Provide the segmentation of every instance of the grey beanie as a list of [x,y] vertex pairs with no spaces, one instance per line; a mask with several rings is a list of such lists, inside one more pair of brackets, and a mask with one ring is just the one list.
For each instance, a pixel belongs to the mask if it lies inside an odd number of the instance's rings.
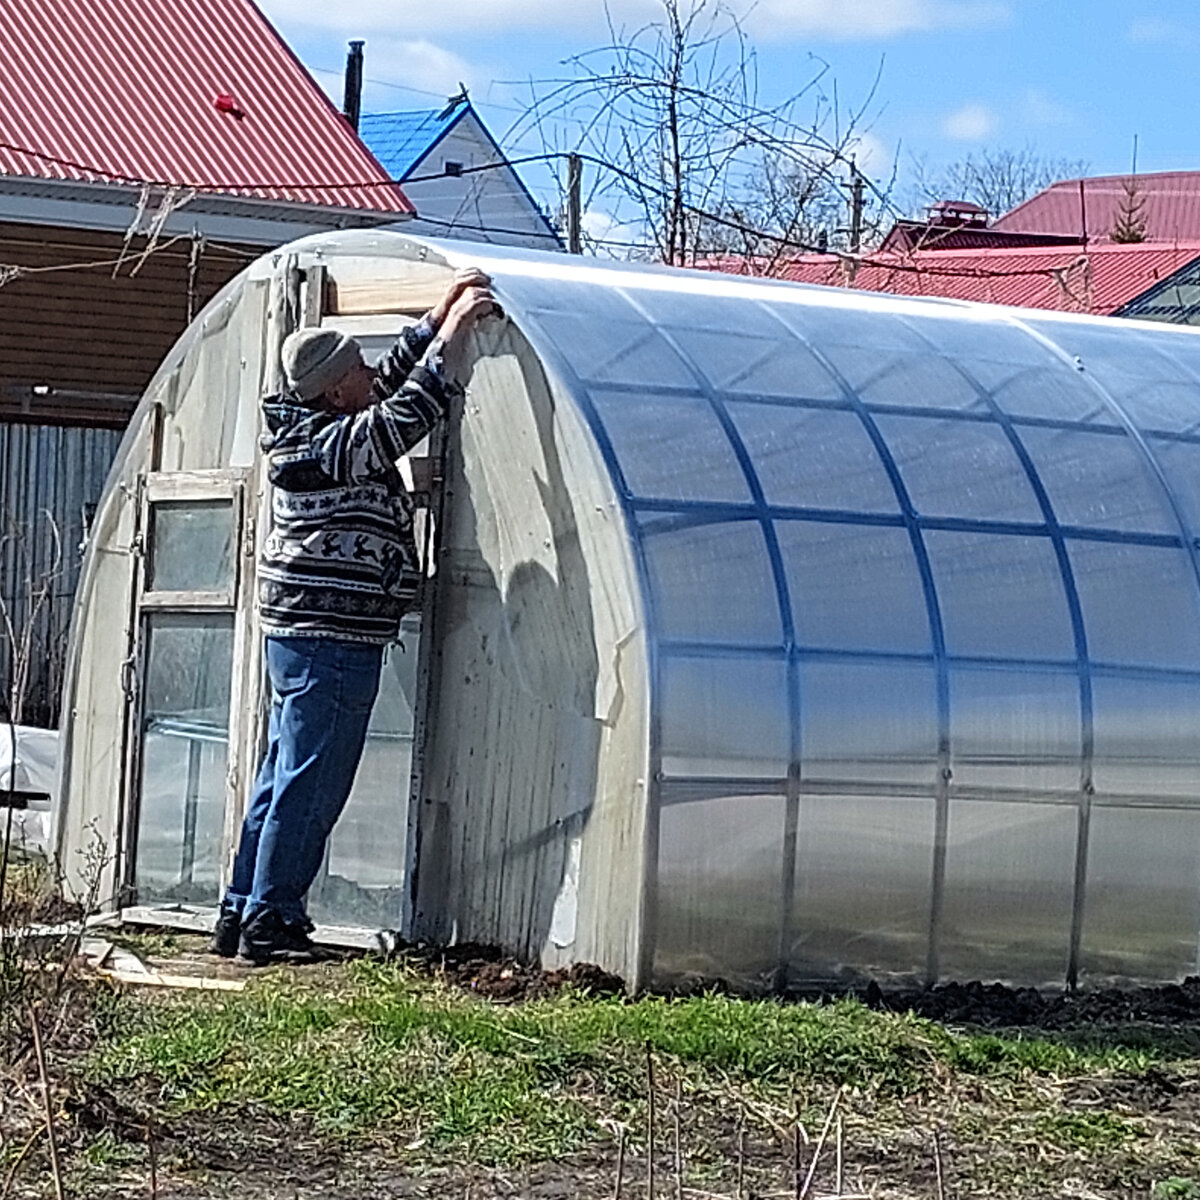
[[288,335],[282,344],[282,364],[290,389],[303,401],[312,401],[320,397],[326,390],[335,385],[361,361],[361,348],[355,339],[333,329],[305,328]]

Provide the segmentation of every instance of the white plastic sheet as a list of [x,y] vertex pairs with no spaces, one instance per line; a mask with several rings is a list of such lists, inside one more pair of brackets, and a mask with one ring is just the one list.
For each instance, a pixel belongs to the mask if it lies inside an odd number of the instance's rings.
[[[11,790],[28,794],[28,807],[13,811],[11,845],[29,851],[46,852],[49,842],[51,807],[57,791],[58,761],[58,731],[17,725],[13,739],[13,726],[0,725],[0,806]],[[7,824],[7,811],[0,807],[0,839]]]

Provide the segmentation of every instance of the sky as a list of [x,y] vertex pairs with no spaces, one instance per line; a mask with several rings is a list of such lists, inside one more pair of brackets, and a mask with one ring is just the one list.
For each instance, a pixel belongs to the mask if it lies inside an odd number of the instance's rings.
[[[858,108],[875,90],[864,117],[859,159],[871,177],[883,183],[896,171],[898,196],[911,179],[914,156],[934,166],[959,160],[974,150],[1032,146],[1045,157],[1084,161],[1090,175],[1130,171],[1135,136],[1139,171],[1200,169],[1200,123],[1184,104],[1200,47],[1200,4],[1195,0],[759,0],[756,5],[731,1],[757,54],[760,103],[780,101],[800,89],[823,63],[843,108]],[[535,132],[509,133],[529,103],[531,82],[564,77],[564,62],[608,41],[604,0],[257,0],[266,15],[340,106],[347,40],[365,39],[364,112],[434,107],[465,82],[475,105],[511,157],[543,149]],[[658,0],[608,0],[608,15],[617,30],[633,30],[662,12]],[[530,186],[547,202],[548,182],[534,171]]]

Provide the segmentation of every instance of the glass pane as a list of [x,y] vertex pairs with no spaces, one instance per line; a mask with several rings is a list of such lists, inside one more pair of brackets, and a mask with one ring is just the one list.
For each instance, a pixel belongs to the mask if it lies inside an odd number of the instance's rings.
[[155,614],[146,619],[147,641],[141,731],[141,777],[135,881],[140,901],[164,900],[215,903],[219,897],[220,851],[226,803],[228,720],[233,640],[233,614]]
[[750,503],[750,489],[730,441],[710,403],[702,398],[603,393],[592,392],[593,402],[611,442],[630,491],[640,498],[694,501],[701,500]]
[[1080,597],[1090,656],[1094,661],[1189,669],[1200,668],[1200,624],[1197,620],[1197,582],[1186,554],[1180,549],[1078,540],[1067,543]]
[[419,616],[405,617],[401,641],[387,652],[366,741],[349,800],[331,836],[323,868],[310,894],[309,910],[313,918],[326,923],[388,929],[397,928],[401,919],[406,865],[405,861],[419,643]]
[[998,534],[933,531],[924,533],[942,613],[947,649],[950,655],[1015,659],[1074,659],[1074,639],[1061,572],[1050,539]]
[[785,662],[780,661],[729,658],[690,659],[671,656],[662,662],[661,736],[662,740],[662,769],[667,777],[787,778],[789,757],[789,721]]
[[1178,531],[1162,491],[1142,453],[1128,436],[1028,427],[1023,427],[1018,431],[1046,490],[1058,521],[1061,525],[1168,534]]
[[898,467],[915,510],[922,515],[1042,523],[1043,515],[1025,471],[1002,428],[990,422],[880,415],[875,420]]
[[1124,678],[1103,673],[1093,676],[1095,743],[1095,786],[1099,794],[1144,797],[1179,797],[1200,805],[1200,680]]
[[[1156,438],[1150,440],[1150,448],[1180,509],[1188,529],[1193,537],[1200,533],[1200,442],[1182,442]],[[1200,392],[1200,385],[1193,385],[1193,394]]]
[[659,637],[725,643],[781,645],[783,638],[778,595],[761,524],[751,521],[672,527],[677,518],[652,514],[642,519],[643,542]]
[[846,984],[871,980],[884,984],[913,984],[923,977],[927,956],[934,829],[933,800],[873,797],[804,795],[801,800],[798,843],[796,888],[789,966],[796,983],[824,979]]
[[797,642],[809,648],[929,653],[931,649],[929,616],[909,532],[902,528],[780,520],[774,524],[786,570]]
[[891,481],[860,418],[852,412],[731,402],[727,408],[751,457],[767,502],[779,506],[820,508],[857,512],[899,512],[899,505]]
[[1158,808],[1113,808],[1097,805],[1092,810],[1080,971],[1096,986],[1112,982],[1173,982],[1198,973],[1197,946],[1200,919],[1200,811],[1182,811]]
[[159,502],[152,504],[150,548],[147,591],[229,591],[235,586],[236,536],[233,502],[226,499]]
[[1026,669],[966,669],[952,666],[950,671],[952,787],[1029,795],[1078,792],[1081,783],[1082,731],[1079,676],[1073,674],[1040,672]]
[[781,914],[782,859],[785,801],[781,796],[730,796],[663,806],[660,823],[654,980],[657,984],[689,978],[725,979],[745,987],[763,989],[771,984],[778,957]]
[[937,736],[935,675],[933,668],[919,665],[810,662],[801,667],[801,731],[803,752],[802,775],[805,780],[905,782],[934,785],[936,774]]
[[944,978],[998,981],[1026,986],[1062,985],[1066,975],[1073,905],[1077,812],[1075,805],[1023,804],[959,801],[951,803],[942,923],[939,945],[939,971]]

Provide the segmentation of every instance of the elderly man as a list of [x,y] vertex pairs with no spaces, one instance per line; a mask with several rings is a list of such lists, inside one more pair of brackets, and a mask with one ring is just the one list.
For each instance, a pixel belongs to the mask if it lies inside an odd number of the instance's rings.
[[261,555],[259,602],[272,698],[267,749],[244,818],[231,884],[222,904],[210,949],[223,957],[239,954],[256,965],[314,957],[304,899],[322,863],[325,844],[349,796],[379,684],[384,646],[398,635],[400,619],[414,601],[420,573],[413,531],[413,504],[396,463],[445,417],[448,398],[458,389],[451,367],[467,331],[497,309],[488,278],[476,270],[459,271],[442,300],[416,325],[405,330],[375,370],[365,364],[357,341],[331,329],[298,330],[283,341],[282,358],[289,391],[263,401],[265,431],[262,442],[273,492],[273,527]]

